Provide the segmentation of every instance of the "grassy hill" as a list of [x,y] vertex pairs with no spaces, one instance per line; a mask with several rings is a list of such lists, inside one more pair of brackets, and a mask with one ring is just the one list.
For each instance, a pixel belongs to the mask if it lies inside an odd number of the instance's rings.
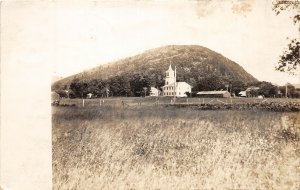
[[205,88],[220,88],[226,84],[234,82],[237,82],[241,84],[245,84],[258,81],[254,77],[245,71],[241,66],[218,53],[204,47],[196,45],[171,45],[145,51],[144,53],[131,57],[126,58],[118,61],[99,66],[94,68],[71,76],[55,82],[52,86],[52,90],[57,90],[70,85],[73,79],[86,80],[100,79],[105,80],[109,80],[117,76],[123,77],[130,81],[134,75],[140,75],[149,78],[151,86],[161,87],[164,83],[165,72],[170,64],[174,67],[175,65],[177,68],[177,81],[185,81],[195,87],[200,84],[207,83],[221,83],[217,86],[202,87]]

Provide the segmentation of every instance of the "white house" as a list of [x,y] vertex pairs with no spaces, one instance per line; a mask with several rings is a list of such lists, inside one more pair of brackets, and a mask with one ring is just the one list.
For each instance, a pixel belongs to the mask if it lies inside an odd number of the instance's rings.
[[238,93],[238,96],[243,97],[247,97],[247,92],[246,91],[242,91]]
[[87,96],[88,99],[91,99],[93,95],[92,93],[88,93]]
[[163,96],[170,96],[183,97],[187,97],[187,96],[186,92],[191,93],[191,90],[192,86],[185,82],[176,82],[176,66],[175,68],[175,72],[172,68],[170,64],[168,71],[167,69],[166,74],[165,84],[162,88],[163,92]]
[[159,96],[160,92],[160,90],[156,89],[158,88],[152,87],[150,89],[150,96]]

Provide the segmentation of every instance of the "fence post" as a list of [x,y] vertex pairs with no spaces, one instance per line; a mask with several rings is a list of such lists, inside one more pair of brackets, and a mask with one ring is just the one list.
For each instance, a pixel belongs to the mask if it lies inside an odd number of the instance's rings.
[[82,104],[84,108],[84,99],[82,99]]

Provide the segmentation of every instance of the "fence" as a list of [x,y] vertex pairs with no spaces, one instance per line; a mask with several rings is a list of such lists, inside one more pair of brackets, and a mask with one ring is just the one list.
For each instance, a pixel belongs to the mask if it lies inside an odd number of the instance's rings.
[[157,106],[161,105],[180,104],[186,105],[190,104],[192,105],[199,104],[219,105],[230,104],[251,104],[272,103],[283,104],[281,103],[290,104],[295,104],[300,105],[300,99],[296,99],[274,98],[267,99],[249,98],[176,98],[175,100],[171,97],[148,97],[144,98],[140,97],[117,97],[113,98],[89,99],[61,99],[60,105],[64,106],[64,105],[68,106],[72,105],[78,107],[90,107],[101,106],[99,107],[107,106],[124,108],[133,107]]

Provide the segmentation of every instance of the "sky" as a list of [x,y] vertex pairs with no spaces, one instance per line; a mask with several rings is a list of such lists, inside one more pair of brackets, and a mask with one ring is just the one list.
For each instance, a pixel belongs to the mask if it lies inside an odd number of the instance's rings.
[[141,53],[146,50],[166,45],[200,45],[211,49],[238,63],[248,72],[258,79],[278,84],[291,83],[300,83],[300,76],[293,76],[275,71],[274,67],[288,42],[287,38],[299,37],[299,33],[289,14],[285,13],[276,16],[272,9],[272,0],[228,0],[220,1],[216,0],[180,1],[73,1],[64,1],[3,1],[2,6],[2,23],[1,28],[3,33],[1,37],[4,57],[2,60],[16,63],[21,67],[27,67],[26,62],[33,68],[43,66],[48,68],[51,75],[65,77],[96,66]]

